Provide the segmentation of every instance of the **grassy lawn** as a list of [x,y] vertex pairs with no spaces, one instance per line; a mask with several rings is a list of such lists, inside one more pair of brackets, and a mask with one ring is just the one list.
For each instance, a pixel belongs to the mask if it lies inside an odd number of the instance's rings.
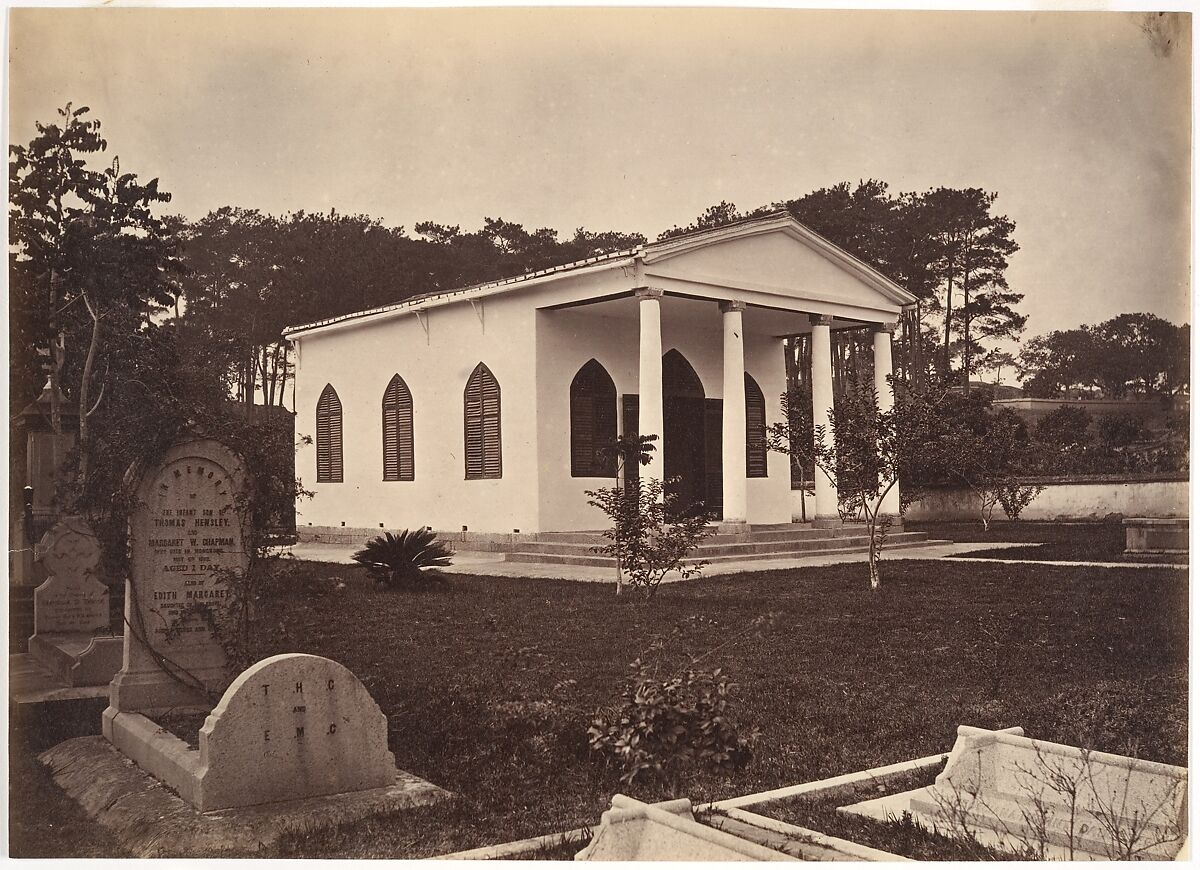
[[1134,557],[1124,557],[1125,531],[1121,522],[1080,522],[1074,523],[1000,520],[991,522],[985,531],[981,522],[905,522],[905,531],[926,531],[934,538],[963,542],[1006,542],[1027,543],[1031,546],[978,551],[959,555],[974,555],[1004,560],[1023,560],[1185,563],[1189,560],[1186,555],[1150,555]]
[[[736,682],[734,718],[762,730],[753,764],[735,777],[693,775],[682,791],[695,801],[717,799],[843,773],[948,750],[960,722],[988,728],[1022,724],[1030,735],[1186,765],[1187,574],[1169,569],[1051,569],[1009,564],[897,561],[884,564],[884,590],[870,593],[863,564],[784,570],[706,579],[664,587],[655,603],[615,599],[608,584],[455,576],[427,591],[393,591],[371,584],[358,567],[306,564],[288,590],[262,603],[258,655],[300,651],[332,657],[356,673],[388,716],[391,746],[401,767],[461,795],[458,802],[290,839],[277,853],[282,856],[423,857],[594,824],[616,790],[651,800],[665,796],[652,786],[628,788],[588,755],[585,731],[596,709],[615,702],[629,662],[640,655],[668,674],[696,656],[742,635],[703,660],[703,667],[723,667]],[[74,839],[59,854],[94,854],[97,847]],[[775,613],[773,627],[759,634],[748,630],[758,616]]]
[[27,746],[10,744],[10,781],[9,834],[10,856],[26,858],[68,857],[89,858],[114,858],[127,857],[125,853],[107,831],[90,819],[82,808],[65,797]]

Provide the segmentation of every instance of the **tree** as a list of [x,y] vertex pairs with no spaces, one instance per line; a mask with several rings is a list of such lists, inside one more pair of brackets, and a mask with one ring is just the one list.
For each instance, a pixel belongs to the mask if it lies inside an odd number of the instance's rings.
[[[60,394],[69,396],[79,415],[77,486],[86,487],[93,451],[91,418],[96,414],[114,377],[109,351],[113,340],[148,327],[153,313],[172,305],[178,293],[177,241],[171,223],[153,214],[152,206],[170,201],[170,195],[158,190],[158,179],[142,184],[135,174],[122,172],[117,158],[102,172],[88,168],[85,156],[106,150],[108,144],[99,136],[100,121],[86,119],[88,107],[59,109],[62,125],[37,125],[39,135],[26,146],[13,146],[10,152],[10,189],[11,269],[16,293],[27,297],[18,307],[34,319],[35,346],[49,349],[52,423],[56,436],[62,435]],[[47,301],[43,307],[28,297],[38,295]],[[57,469],[62,458],[55,454],[51,459]]]
[[1070,394],[1075,391],[1087,391],[1095,387],[1098,361],[1094,339],[1087,329],[1080,329],[1056,331],[1038,336],[1026,342],[1020,353],[1018,364],[1024,390],[1030,396],[1044,398]]
[[[878,557],[893,518],[882,514],[882,503],[905,473],[914,466],[939,464],[952,435],[946,422],[951,419],[946,407],[950,392],[942,388],[901,391],[892,410],[881,412],[873,386],[863,384],[848,392],[830,413],[830,426],[833,432],[833,446],[826,446],[823,425],[815,428],[813,441],[817,467],[836,482],[844,514],[862,517],[868,528],[868,572],[871,590],[877,590],[881,585]],[[916,487],[906,481],[901,500],[901,513],[917,494]]]
[[989,527],[996,505],[1002,505],[1007,515],[1018,514],[1041,489],[1023,485],[1017,480],[1027,468],[1030,444],[1027,430],[1022,419],[1009,409],[991,410],[988,398],[971,394],[953,402],[958,407],[953,417],[953,430],[946,465],[951,474],[972,491],[978,502],[980,519],[985,530]]
[[980,368],[986,370],[995,370],[995,384],[1000,384],[1002,370],[1007,367],[1016,367],[1016,359],[1011,353],[992,348],[982,357],[978,361]]
[[1053,332],[1030,339],[1022,350],[1019,364],[1024,387],[1030,395],[1047,398],[1076,393],[1099,394],[1107,398],[1122,398],[1131,393],[1147,396],[1180,394],[1189,388],[1189,330],[1187,325],[1177,326],[1155,315],[1146,313],[1127,313],[1095,325],[1082,325],[1076,329]]
[[1098,376],[1105,387],[1106,396],[1119,397],[1131,390],[1146,396],[1161,394],[1172,395],[1186,387],[1188,380],[1187,368],[1189,345],[1187,325],[1179,327],[1150,313],[1126,313],[1088,329],[1095,341]]
[[26,146],[10,145],[9,178],[10,277],[14,311],[29,342],[12,341],[11,352],[16,358],[11,370],[22,373],[14,411],[37,396],[39,363],[30,348],[43,350],[47,357],[51,402],[51,422],[54,433],[52,463],[56,470],[60,464],[59,448],[62,432],[61,402],[66,349],[65,298],[69,291],[64,287],[65,277],[71,273],[73,254],[67,238],[69,229],[85,212],[82,195],[98,186],[97,174],[87,168],[85,155],[103,151],[108,145],[100,135],[100,121],[86,118],[89,107],[74,109],[70,103],[57,111],[62,124],[35,125],[39,135]]
[[708,533],[707,518],[701,511],[680,510],[677,495],[665,491],[663,481],[631,476],[622,487],[620,482],[627,463],[649,464],[657,435],[643,436],[624,436],[602,450],[618,459],[615,487],[586,491],[590,504],[602,510],[612,521],[612,527],[603,533],[610,543],[595,549],[616,559],[618,572],[617,595],[621,594],[627,577],[630,586],[639,589],[651,600],[668,572],[677,571],[683,579],[697,575],[705,563],[684,564],[684,559]]
[[[951,371],[952,334],[957,332],[961,340],[961,383],[967,388],[974,368],[972,358],[980,349],[979,338],[1016,338],[1027,320],[1014,309],[1024,295],[1010,291],[1005,275],[1009,257],[1019,249],[1011,237],[1016,226],[1008,217],[990,213],[998,195],[978,188],[957,189],[935,188],[922,195],[920,208],[928,211],[924,218],[934,231],[936,257],[932,267],[945,291],[943,310],[943,369]],[[961,301],[955,309],[956,294]]]
[[708,207],[701,215],[688,225],[683,227],[675,226],[660,233],[658,240],[665,240],[699,230],[710,229],[760,214],[765,213],[770,209],[761,208],[749,213],[740,213],[734,204],[723,200],[719,203]]
[[1078,449],[1091,441],[1090,427],[1092,422],[1090,414],[1082,408],[1063,405],[1041,419],[1035,429],[1036,440],[1064,449]]
[[[613,493],[621,492],[621,481],[625,478],[626,470],[631,464],[636,467],[643,467],[650,464],[658,435],[646,435],[628,434],[620,436],[612,443],[603,445],[597,451],[600,459],[605,462],[612,461],[614,480]],[[614,522],[614,538],[629,537],[634,533],[631,526],[639,522],[639,517],[630,511],[628,509],[610,515]],[[617,576],[616,585],[616,595],[622,595],[624,585],[623,551],[618,548],[613,554],[616,561]]]

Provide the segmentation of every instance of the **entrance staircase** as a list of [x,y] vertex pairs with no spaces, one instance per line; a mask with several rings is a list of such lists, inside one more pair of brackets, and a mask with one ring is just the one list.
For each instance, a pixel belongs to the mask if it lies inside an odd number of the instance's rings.
[[[738,561],[792,559],[815,555],[866,553],[870,544],[865,524],[847,524],[834,528],[817,528],[807,523],[750,526],[749,532],[734,534],[711,534],[684,562],[689,565],[698,562],[713,564]],[[537,534],[534,540],[515,544],[515,551],[504,553],[504,562],[515,562],[604,567],[615,567],[615,559],[597,553],[592,549],[609,543],[599,531],[545,532]],[[906,532],[894,526],[887,534],[884,551],[936,545],[947,541],[930,541],[925,532]]]

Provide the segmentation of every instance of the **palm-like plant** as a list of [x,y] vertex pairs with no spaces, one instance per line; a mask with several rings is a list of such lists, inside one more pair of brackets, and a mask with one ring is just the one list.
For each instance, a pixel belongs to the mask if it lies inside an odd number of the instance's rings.
[[376,580],[391,586],[418,581],[428,576],[422,569],[444,567],[449,565],[453,551],[444,543],[436,539],[436,535],[429,528],[422,528],[415,531],[404,530],[397,534],[389,532],[368,541],[364,548],[354,554],[353,559],[367,568],[370,576]]

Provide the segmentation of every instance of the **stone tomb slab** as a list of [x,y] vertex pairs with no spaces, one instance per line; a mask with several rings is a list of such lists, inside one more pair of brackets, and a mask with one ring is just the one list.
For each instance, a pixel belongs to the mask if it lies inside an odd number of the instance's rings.
[[1124,519],[1123,523],[1126,535],[1125,555],[1156,554],[1186,554],[1189,550],[1189,518],[1134,517]]
[[440,802],[452,798],[451,793],[403,771],[397,771],[394,781],[384,788],[202,813],[113,747],[106,739],[97,736],[69,739],[40,754],[39,760],[48,767],[56,784],[114,836],[135,857],[247,856],[271,847],[289,833],[317,831],[367,818]]
[[140,714],[105,711],[105,733],[119,750],[168,785],[200,812],[251,806],[326,795],[352,793],[393,786],[399,776],[392,753],[387,748],[387,719],[357,678],[341,664],[325,658],[301,653],[272,656],[248,668],[232,683],[199,732],[199,749],[190,749],[186,743]]
[[240,458],[225,446],[211,439],[196,439],[175,444],[141,476],[129,525],[130,569],[126,592],[126,637],[123,666],[111,685],[110,705],[116,712],[138,712],[153,715],[175,709],[210,710],[212,697],[223,689],[230,677],[224,651],[205,616],[222,619],[231,594],[228,578],[246,572],[249,562],[247,539],[249,528],[245,499],[246,477]]
[[[1174,859],[1187,837],[1187,768],[1025,738],[1020,728],[996,732],[960,725],[957,740],[944,769],[932,786],[843,807],[839,811],[882,819],[898,818],[907,811],[923,826],[952,834],[968,830],[983,844],[1016,851],[1029,850],[1053,859]],[[1069,803],[1072,791],[1075,797],[1074,813]]]
[[618,793],[612,797],[610,809],[603,813],[600,823],[588,845],[574,856],[576,861],[796,861],[796,857],[694,820],[690,802],[687,798],[656,805],[650,805]]
[[97,578],[102,556],[101,544],[83,517],[71,516],[63,519],[46,532],[36,548],[36,558],[49,575],[34,591],[34,633],[27,642],[30,655],[54,675],[57,681],[68,687],[107,685],[122,665],[123,639],[110,633],[109,588]]

